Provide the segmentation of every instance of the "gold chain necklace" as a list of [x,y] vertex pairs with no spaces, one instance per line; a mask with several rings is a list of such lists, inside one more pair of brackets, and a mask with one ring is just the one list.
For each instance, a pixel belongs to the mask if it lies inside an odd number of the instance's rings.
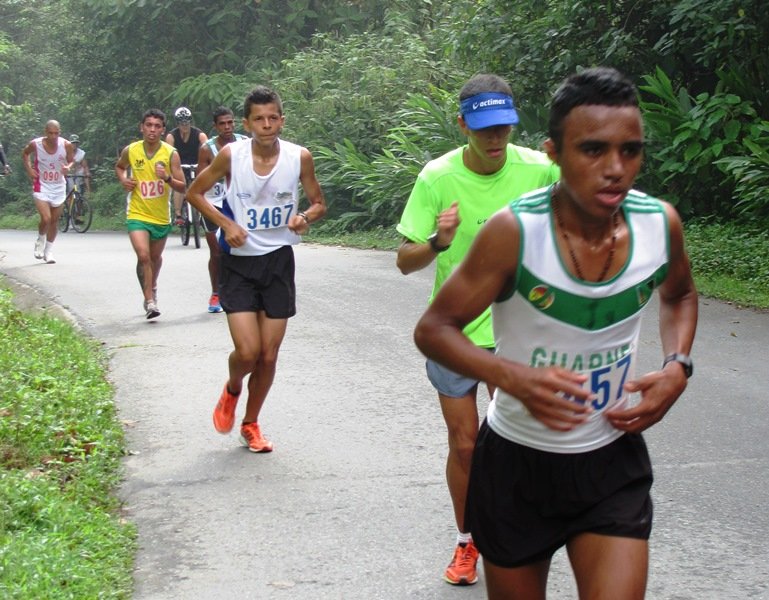
[[[556,202],[556,198],[551,195],[551,202],[558,226],[561,230],[562,236],[565,242],[573,265],[577,275],[582,280],[587,280],[584,276],[561,217],[559,206],[560,201]],[[618,214],[615,210],[613,214],[613,230],[609,252],[606,261],[600,274],[596,281],[597,282],[603,281],[612,263],[615,253],[619,222]]]

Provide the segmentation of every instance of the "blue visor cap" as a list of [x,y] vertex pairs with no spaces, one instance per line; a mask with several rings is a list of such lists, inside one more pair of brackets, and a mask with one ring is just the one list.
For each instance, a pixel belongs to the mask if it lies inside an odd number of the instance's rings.
[[499,125],[516,125],[519,121],[512,97],[503,93],[489,93],[476,94],[462,101],[460,111],[463,118],[468,128],[472,130],[476,130]]

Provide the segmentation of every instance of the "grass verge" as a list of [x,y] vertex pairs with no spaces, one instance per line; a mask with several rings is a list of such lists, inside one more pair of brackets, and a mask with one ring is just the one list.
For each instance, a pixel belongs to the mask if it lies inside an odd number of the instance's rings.
[[769,235],[766,230],[758,226],[737,225],[733,223],[722,224],[705,221],[694,221],[685,226],[686,243],[698,292],[705,296],[732,303],[740,306],[761,309],[769,309]]
[[0,371],[4,374],[0,382],[0,597],[7,599],[31,599],[130,598],[132,583],[131,575],[135,545],[135,528],[121,520],[119,502],[113,493],[120,476],[120,458],[124,451],[123,431],[115,412],[112,388],[106,378],[106,359],[97,344],[78,333],[69,322],[45,316],[26,315],[14,307],[10,291],[0,289]]

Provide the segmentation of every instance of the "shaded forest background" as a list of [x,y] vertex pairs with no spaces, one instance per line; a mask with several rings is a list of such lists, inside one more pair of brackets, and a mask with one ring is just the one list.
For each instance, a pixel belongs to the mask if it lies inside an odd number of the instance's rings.
[[0,0],[0,138],[15,172],[0,179],[0,212],[32,210],[19,154],[25,142],[41,134],[46,120],[58,119],[65,137],[77,132],[97,177],[94,183],[98,212],[120,216],[125,198],[111,171],[120,148],[138,137],[138,124],[143,110],[158,106],[170,116],[179,104],[192,108],[196,125],[210,132],[210,112],[219,105],[231,106],[240,117],[243,96],[257,82],[277,88],[284,99],[287,121],[284,137],[310,147],[331,209],[331,226],[346,231],[394,225],[418,171],[427,160],[462,142],[455,124],[458,87],[475,72],[495,72],[510,80],[521,116],[516,143],[536,147],[543,141],[549,95],[565,76],[584,66],[612,65],[627,73],[640,86],[649,145],[639,188],[674,202],[684,217],[765,225],[769,216],[769,85],[769,12],[755,0],[601,0],[451,0],[222,0],[203,3],[193,0]]

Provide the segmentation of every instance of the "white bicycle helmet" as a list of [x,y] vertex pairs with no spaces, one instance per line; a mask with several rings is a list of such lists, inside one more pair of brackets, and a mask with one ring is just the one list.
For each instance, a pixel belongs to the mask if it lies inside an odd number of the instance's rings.
[[174,116],[177,122],[191,122],[192,118],[192,114],[190,110],[186,107],[182,106],[175,111]]

